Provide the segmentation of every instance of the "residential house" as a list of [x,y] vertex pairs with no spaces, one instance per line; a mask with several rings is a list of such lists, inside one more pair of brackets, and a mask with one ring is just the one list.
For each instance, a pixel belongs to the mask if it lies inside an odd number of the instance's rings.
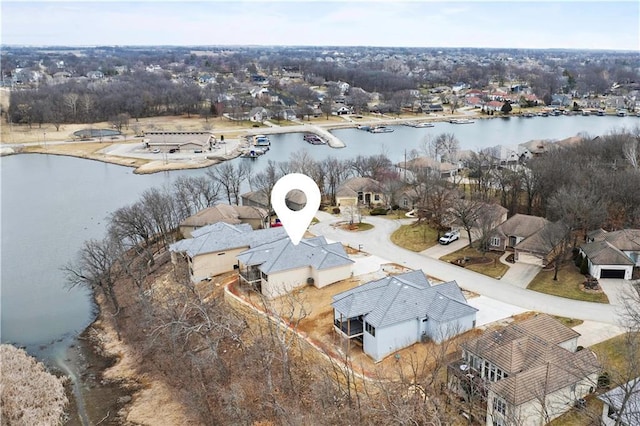
[[206,131],[153,131],[143,133],[145,146],[150,149],[158,149],[162,152],[180,151],[184,152],[189,151],[202,151],[209,150],[216,142],[216,137],[212,132]]
[[610,390],[603,394],[597,397],[604,403],[603,407],[601,421],[604,426],[629,426],[640,425],[640,377],[636,377],[622,385]]
[[185,238],[191,238],[193,231],[204,226],[213,224],[219,222],[223,222],[234,225],[245,223],[249,223],[253,230],[267,227],[268,212],[263,208],[247,206],[239,206],[224,204],[221,203],[214,206],[203,209],[181,222],[178,229]]
[[634,267],[640,267],[640,229],[626,229],[612,232],[607,232],[603,230],[599,230],[588,234],[588,243],[581,247],[581,252],[588,260],[589,274],[597,279],[604,278],[632,279]]
[[448,366],[448,378],[449,388],[463,397],[486,416],[486,426],[499,425],[542,425],[570,410],[579,399],[594,391],[601,368],[594,353],[588,349],[577,350],[578,333],[545,314],[538,314],[526,320],[508,325],[500,330],[488,331],[461,344],[462,358]]
[[[270,199],[264,191],[253,191],[241,194],[242,204],[244,206],[250,206],[264,209],[268,211],[270,208]],[[296,211],[301,210],[306,204],[306,197],[303,191],[295,189],[287,194],[285,201],[289,209]]]
[[332,115],[345,115],[352,114],[352,110],[351,108],[344,105],[340,105],[342,106],[337,106],[333,108],[332,109]]
[[418,170],[423,170],[427,169],[432,171],[437,174],[441,178],[449,178],[457,175],[459,170],[458,165],[450,163],[446,161],[439,161],[427,156],[421,156],[404,162],[401,162],[396,165],[396,169],[400,175],[404,176],[405,170],[410,173],[414,172]]
[[282,227],[253,230],[250,224],[245,223],[234,225],[222,222],[218,222],[192,231],[192,238],[185,239],[170,245],[171,258],[173,263],[177,263],[180,255],[185,257],[189,267],[189,274],[192,282],[196,283],[208,278],[237,269],[237,256],[249,248],[285,238],[287,234]]
[[365,177],[354,177],[344,181],[336,190],[336,204],[339,206],[355,206],[360,204],[369,205],[378,205],[383,204],[385,199],[381,184],[377,181],[371,178]]
[[422,271],[418,270],[369,282],[333,296],[334,320],[335,330],[346,339],[354,339],[362,344],[363,351],[377,362],[390,354],[415,343],[429,339],[439,343],[475,327],[477,309],[467,304],[465,297],[455,281],[439,284],[432,284]]
[[491,250],[503,251],[512,250],[516,255],[516,261],[533,264],[544,265],[546,256],[553,248],[546,251],[547,247],[546,241],[551,238],[545,238],[543,230],[550,222],[541,217],[520,214],[516,214],[496,227],[490,234],[488,248]]
[[262,123],[262,122],[271,118],[271,113],[266,108],[262,107],[256,107],[251,109],[249,113],[249,118],[251,122],[258,122]]
[[252,285],[266,297],[271,299],[288,293],[296,288],[310,284],[320,288],[351,277],[353,262],[348,256],[340,243],[328,243],[324,237],[316,237],[303,240],[296,246],[287,238],[256,246],[243,252],[238,255],[241,282]]

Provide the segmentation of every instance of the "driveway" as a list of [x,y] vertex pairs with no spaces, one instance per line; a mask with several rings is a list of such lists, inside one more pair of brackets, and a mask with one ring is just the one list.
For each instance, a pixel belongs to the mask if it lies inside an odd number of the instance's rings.
[[469,244],[468,237],[461,235],[459,239],[447,245],[438,244],[420,252],[421,255],[431,257],[435,259],[439,259],[441,257],[454,252],[463,248]]
[[518,287],[505,280],[498,280],[401,248],[390,242],[389,235],[400,226],[400,221],[367,216],[365,221],[374,225],[373,229],[361,232],[352,232],[344,231],[332,226],[331,223],[340,220],[327,213],[315,215],[321,221],[311,227],[310,232],[356,247],[361,246],[362,250],[413,269],[421,269],[427,274],[446,281],[455,280],[463,288],[504,303],[514,305],[522,309],[548,313],[554,315],[619,325],[619,305],[613,303],[608,305],[567,299],[528,290]]
[[508,264],[509,268],[506,273],[502,276],[501,281],[502,281],[521,288],[526,289],[529,284],[540,271],[542,267],[535,265],[527,264],[518,262],[511,264],[502,261],[507,254],[500,259],[502,263]]

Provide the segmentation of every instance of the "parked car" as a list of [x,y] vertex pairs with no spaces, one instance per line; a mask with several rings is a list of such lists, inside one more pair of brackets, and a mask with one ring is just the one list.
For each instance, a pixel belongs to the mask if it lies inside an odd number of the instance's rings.
[[459,231],[450,231],[446,233],[439,239],[439,243],[445,245],[446,245],[454,241],[459,239],[460,235]]

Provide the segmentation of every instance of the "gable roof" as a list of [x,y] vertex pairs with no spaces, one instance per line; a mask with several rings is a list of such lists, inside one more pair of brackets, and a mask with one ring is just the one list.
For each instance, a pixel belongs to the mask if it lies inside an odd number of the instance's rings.
[[560,244],[560,239],[565,229],[563,225],[559,222],[551,223],[553,222],[547,222],[543,227],[516,245],[515,248],[519,250],[542,254],[546,255],[554,249],[557,244]]
[[619,231],[606,232],[593,236],[594,240],[603,240],[609,242],[614,247],[620,250],[627,251],[640,251],[640,229],[624,229]]
[[256,246],[243,252],[238,255],[238,260],[249,266],[258,266],[263,273],[267,274],[304,267],[311,267],[317,270],[328,269],[354,263],[348,256],[340,243],[327,243],[326,239],[322,236],[302,240],[298,245],[292,244],[290,238],[285,238]]
[[545,218],[535,216],[520,214],[516,214],[506,221],[494,228],[494,233],[498,233],[505,237],[512,236],[516,236],[526,238],[541,230],[548,222]]
[[466,299],[455,281],[445,283],[432,286],[422,271],[418,270],[369,282],[360,286],[333,296],[332,307],[348,317],[364,315],[367,323],[375,327],[383,327],[413,319],[428,317],[441,322],[463,317],[474,313],[478,310],[466,304]]
[[234,225],[223,222],[218,222],[213,224],[202,227],[192,232],[192,238],[182,240],[170,245],[169,249],[173,252],[184,252],[191,257],[203,254],[217,252],[237,248],[250,247],[285,238],[287,232],[281,227],[253,230],[249,224],[242,224]]
[[634,262],[620,250],[615,247],[608,241],[601,240],[586,244],[580,247],[582,250],[592,263],[596,265],[634,265]]
[[640,424],[640,377],[636,377],[622,385],[612,389],[603,394],[598,396],[599,399],[619,412],[624,403],[626,408],[619,413],[622,424],[627,425],[631,425]]
[[336,192],[336,197],[357,197],[359,192],[364,192],[381,193],[381,186],[379,182],[369,177],[353,177],[343,182],[338,188]]
[[[265,207],[266,208],[269,204],[269,199],[264,191],[252,191],[240,195],[243,200],[247,200]],[[286,196],[286,202],[292,202],[296,204],[304,205],[306,202],[306,197],[303,191],[296,189],[292,189]]]
[[218,222],[224,222],[230,224],[238,224],[242,223],[242,219],[262,219],[267,216],[267,212],[263,209],[257,207],[245,206],[237,206],[225,204],[217,204],[217,205],[203,209],[183,221],[179,226],[187,226],[200,227]]

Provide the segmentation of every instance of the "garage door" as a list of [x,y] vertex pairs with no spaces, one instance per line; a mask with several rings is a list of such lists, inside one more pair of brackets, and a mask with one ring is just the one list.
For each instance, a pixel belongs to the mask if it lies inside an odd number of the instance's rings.
[[602,269],[600,273],[600,278],[613,278],[624,279],[625,275],[625,270],[607,269]]
[[520,263],[530,264],[532,265],[543,266],[543,261],[541,258],[534,255],[520,252],[518,252],[518,256],[517,261]]

